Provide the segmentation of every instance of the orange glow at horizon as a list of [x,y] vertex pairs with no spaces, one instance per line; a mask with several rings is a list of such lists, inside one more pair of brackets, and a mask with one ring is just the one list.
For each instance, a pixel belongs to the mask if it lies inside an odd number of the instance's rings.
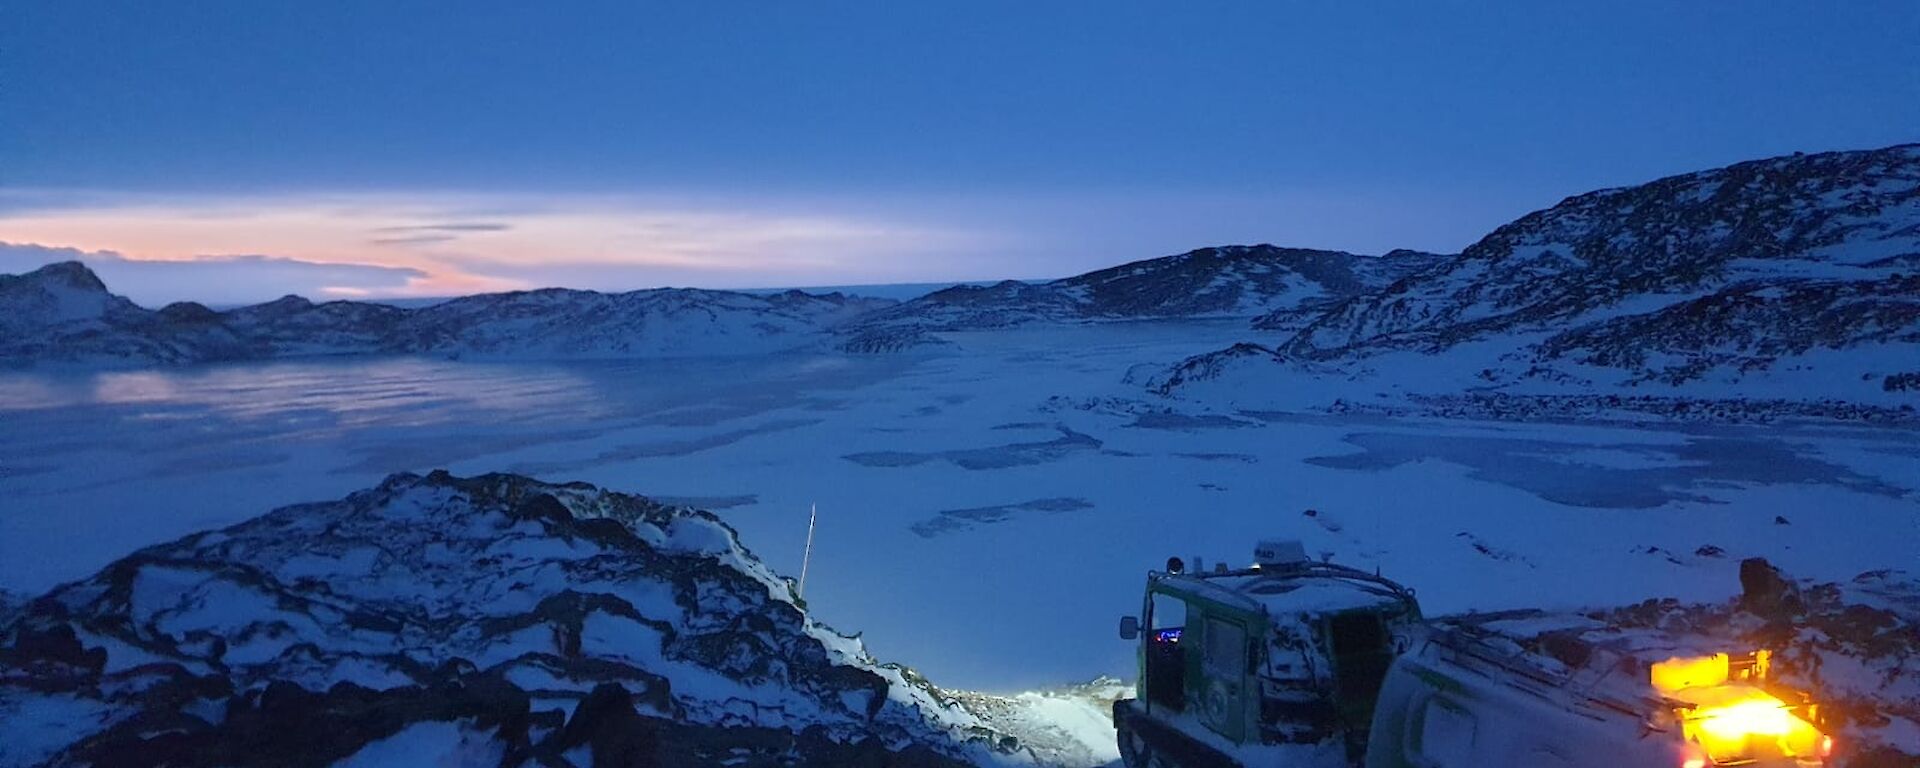
[[[657,207],[619,197],[512,198],[361,195],[301,198],[194,199],[63,208],[17,209],[0,215],[0,242],[112,252],[141,261],[195,261],[256,255],[330,264],[348,264],[415,269],[426,274],[385,295],[437,296],[541,287],[528,277],[546,266],[657,268],[665,275],[710,275],[713,281],[748,288],[757,274],[850,272],[874,266],[860,257],[957,245],[964,236],[843,217]],[[344,297],[354,295],[355,286],[330,286],[323,290]]]

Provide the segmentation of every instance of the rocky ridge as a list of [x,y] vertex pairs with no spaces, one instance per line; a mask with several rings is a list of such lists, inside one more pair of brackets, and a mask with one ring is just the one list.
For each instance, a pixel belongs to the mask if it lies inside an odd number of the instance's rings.
[[324,765],[391,742],[439,739],[435,749],[481,755],[497,765],[973,765],[1030,762],[1032,757],[942,690],[905,668],[876,662],[859,643],[811,621],[788,585],[741,547],[730,528],[709,514],[577,484],[552,485],[509,474],[459,478],[437,472],[425,477],[403,474],[340,501],[286,507],[245,523],[145,549],[32,601],[0,632],[0,720],[7,724],[0,765]]
[[1755,316],[1736,309],[1764,303],[1804,311],[1807,303],[1892,301],[1893,306],[1868,306],[1856,337],[1842,321],[1800,311],[1774,313],[1772,329],[1809,344],[1844,344],[1883,338],[1920,316],[1912,303],[1897,301],[1920,268],[1920,144],[1875,150],[1781,157],[1670,177],[1637,186],[1586,193],[1501,227],[1447,262],[1346,303],[1314,321],[1283,346],[1293,356],[1324,358],[1388,348],[1440,350],[1494,334],[1553,333],[1547,357],[1563,357],[1592,343],[1606,323],[1626,331],[1644,331],[1657,324],[1676,334],[1690,330],[1694,341],[1758,342],[1761,336],[1737,331]]
[[187,301],[149,311],[113,294],[83,264],[66,261],[22,275],[0,276],[0,331],[0,363],[176,364],[316,355],[407,354],[495,358],[573,358],[753,354],[830,345],[831,328],[894,301],[794,291],[768,295],[688,289],[659,289],[617,293],[556,289],[467,296],[416,309],[353,301],[315,302],[296,296],[221,312]]
[[1800,155],[1755,161],[1577,196],[1499,228],[1458,255],[1341,302],[1303,323],[1295,313],[1268,315],[1254,324],[1277,335],[1181,362],[1155,382],[1163,392],[1189,391],[1196,382],[1245,380],[1245,388],[1272,387],[1273,369],[1438,381],[1453,391],[1561,394],[1572,392],[1721,392],[1734,398],[1794,393],[1898,407],[1886,398],[1920,355],[1920,144],[1874,150]]
[[1277,247],[1263,244],[1203,248],[1181,254],[1128,263],[1067,278],[1042,282],[1005,281],[987,286],[961,285],[871,313],[847,329],[854,345],[867,347],[910,346],[935,332],[996,329],[1038,323],[1207,318],[1237,318],[1294,313],[1303,316],[1438,263],[1444,256],[1405,250],[1374,257],[1335,251]]

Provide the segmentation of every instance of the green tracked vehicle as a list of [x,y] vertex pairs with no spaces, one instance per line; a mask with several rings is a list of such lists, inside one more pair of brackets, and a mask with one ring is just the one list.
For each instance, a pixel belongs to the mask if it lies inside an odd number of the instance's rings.
[[1364,754],[1377,694],[1392,662],[1419,638],[1423,621],[1413,591],[1378,575],[1335,564],[1309,561],[1298,542],[1264,542],[1256,551],[1256,566],[1191,573],[1176,559],[1149,575],[1141,616],[1122,619],[1121,637],[1140,640],[1139,696],[1114,706],[1121,754],[1129,767],[1237,765],[1227,756],[1262,750],[1274,757],[1346,766]]
[[1113,704],[1118,749],[1127,768],[1475,768],[1491,766],[1702,768],[1810,768],[1826,765],[1834,747],[1809,696],[1782,686],[1770,675],[1767,650],[1729,653],[1694,638],[1596,630],[1588,620],[1521,611],[1428,622],[1411,590],[1376,573],[1309,559],[1298,542],[1261,542],[1251,568],[1207,570],[1172,559],[1165,570],[1148,573],[1141,615],[1121,619],[1120,635],[1139,644],[1137,696]]

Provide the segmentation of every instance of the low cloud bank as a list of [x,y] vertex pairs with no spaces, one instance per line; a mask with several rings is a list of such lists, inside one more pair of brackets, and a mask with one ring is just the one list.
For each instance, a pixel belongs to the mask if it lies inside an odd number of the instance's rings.
[[112,251],[85,251],[75,248],[0,242],[0,273],[18,274],[60,261],[81,261],[95,271],[111,290],[146,306],[155,307],[176,301],[190,300],[212,305],[252,303],[294,293],[319,300],[402,292],[412,281],[425,278],[428,273],[408,267],[325,263],[262,255],[228,255],[206,256],[191,260],[136,260]]

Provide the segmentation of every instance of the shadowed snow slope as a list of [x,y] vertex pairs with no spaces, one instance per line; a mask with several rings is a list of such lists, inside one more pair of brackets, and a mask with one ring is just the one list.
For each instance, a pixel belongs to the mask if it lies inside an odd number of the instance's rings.
[[1920,144],[1875,150],[1802,155],[1756,161],[1573,197],[1499,228],[1455,257],[1340,304],[1301,326],[1291,315],[1256,322],[1257,327],[1296,332],[1264,340],[1267,351],[1246,347],[1194,358],[1165,377],[1167,388],[1279,366],[1307,370],[1333,365],[1349,370],[1421,369],[1421,377],[1457,390],[1469,387],[1567,391],[1595,387],[1734,389],[1743,397],[1787,393],[1867,402],[1880,399],[1920,362]]
[[904,668],[876,663],[858,642],[809,621],[787,584],[740,546],[732,530],[709,514],[579,485],[549,485],[509,474],[460,479],[438,471],[426,477],[402,474],[340,501],[287,507],[238,525],[145,549],[35,600],[6,630],[0,657],[0,765],[166,763],[178,765],[328,764],[367,749],[373,755],[479,756],[487,764],[753,765],[776,764],[950,765],[1030,761],[947,694]]
[[990,329],[1033,323],[1187,318],[1311,316],[1343,299],[1390,284],[1403,276],[1435,265],[1446,257],[1403,250],[1376,257],[1333,251],[1277,247],[1264,245],[1204,248],[1176,255],[1134,262],[1058,280],[1031,283],[1008,280],[994,285],[963,285],[936,292],[865,316],[847,330],[854,336],[847,346],[863,350],[905,347],[929,332]]
[[151,312],[111,293],[83,264],[66,261],[19,276],[0,276],[0,363],[24,364],[43,361],[133,364],[167,364],[309,355],[416,353],[450,356],[557,358],[753,354],[823,345],[827,329],[893,301],[794,291],[762,295],[689,289],[661,289],[616,293],[557,289],[468,296],[417,309],[344,301],[315,304],[297,295],[221,313],[187,301]]

